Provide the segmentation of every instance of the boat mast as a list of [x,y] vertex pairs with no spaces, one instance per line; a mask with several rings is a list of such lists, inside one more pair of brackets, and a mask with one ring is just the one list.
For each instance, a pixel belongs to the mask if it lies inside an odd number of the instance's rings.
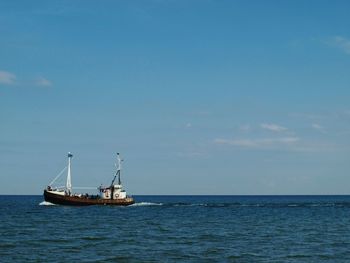
[[117,172],[116,172],[118,176],[118,185],[121,185],[121,180],[120,176],[121,172],[121,161],[119,153],[117,153]]
[[115,165],[117,168],[117,170],[115,175],[111,183],[111,187],[113,186],[117,176],[118,176],[118,185],[121,185],[120,173],[121,171],[121,161],[124,161],[120,159],[120,156],[118,152],[117,154],[117,163]]
[[68,169],[67,178],[66,185],[66,189],[69,195],[70,195],[72,190],[71,175],[71,159],[73,156],[69,151],[68,156]]

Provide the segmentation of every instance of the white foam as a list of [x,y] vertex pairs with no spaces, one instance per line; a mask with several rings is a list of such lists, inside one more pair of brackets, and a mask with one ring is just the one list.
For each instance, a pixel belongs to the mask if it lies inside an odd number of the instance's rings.
[[48,206],[55,205],[55,204],[45,201],[41,201],[43,202],[39,203],[39,205],[43,205]]
[[135,203],[129,206],[129,207],[132,206],[159,206],[163,205],[162,203],[158,203],[144,202],[138,202],[140,203]]

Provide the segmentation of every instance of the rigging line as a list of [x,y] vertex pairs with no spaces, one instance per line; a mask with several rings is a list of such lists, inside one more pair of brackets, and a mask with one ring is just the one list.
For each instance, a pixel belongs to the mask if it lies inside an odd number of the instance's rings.
[[99,189],[96,187],[74,187],[74,189]]
[[67,168],[67,167],[68,166],[64,167],[62,171],[55,177],[49,185],[50,186],[58,179]]

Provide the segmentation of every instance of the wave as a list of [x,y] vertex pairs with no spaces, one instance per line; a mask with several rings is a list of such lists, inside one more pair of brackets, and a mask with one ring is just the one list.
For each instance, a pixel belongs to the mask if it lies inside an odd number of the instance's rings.
[[135,203],[129,206],[129,207],[136,206],[159,206],[163,205],[162,203],[158,203],[146,202],[138,202],[140,203]]
[[[238,202],[228,203],[193,203],[189,202],[167,203],[143,202],[138,202],[128,206],[129,207],[157,206],[170,207],[195,207],[218,208],[226,208],[230,207],[235,208],[254,208],[252,207],[261,208],[304,208],[310,207],[308,208],[332,207],[350,207],[350,202],[324,202],[316,203],[311,202],[289,203],[268,202],[256,203],[242,203]],[[55,204],[45,201],[43,201],[38,205],[43,206],[54,206]]]
[[55,204],[45,201],[41,201],[43,202],[39,203],[39,205],[50,206],[55,205]]
[[182,203],[184,202],[176,203],[161,203],[163,204],[147,203],[142,202],[134,204],[134,206],[161,205],[165,207],[195,207],[218,208],[225,208],[229,207],[236,208],[291,208],[289,209],[298,208],[307,208],[330,207],[350,207],[350,202],[318,203],[310,203],[306,202],[296,203],[236,203],[238,202],[232,203]]

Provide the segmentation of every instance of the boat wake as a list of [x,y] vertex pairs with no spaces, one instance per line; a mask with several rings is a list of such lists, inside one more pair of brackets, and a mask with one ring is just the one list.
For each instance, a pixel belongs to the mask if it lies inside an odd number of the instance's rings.
[[129,207],[138,206],[159,206],[163,205],[162,203],[158,203],[144,202],[138,202],[140,203],[135,203],[129,206]]
[[50,206],[55,205],[55,204],[45,201],[41,201],[43,202],[39,203],[39,205]]
[[256,207],[267,208],[296,208],[329,207],[350,207],[350,202],[336,202],[314,203],[310,202],[290,203],[240,203],[237,202],[233,203],[166,203],[162,205],[169,207],[197,207],[220,208],[227,208],[225,207],[240,208],[250,207],[254,208]]

